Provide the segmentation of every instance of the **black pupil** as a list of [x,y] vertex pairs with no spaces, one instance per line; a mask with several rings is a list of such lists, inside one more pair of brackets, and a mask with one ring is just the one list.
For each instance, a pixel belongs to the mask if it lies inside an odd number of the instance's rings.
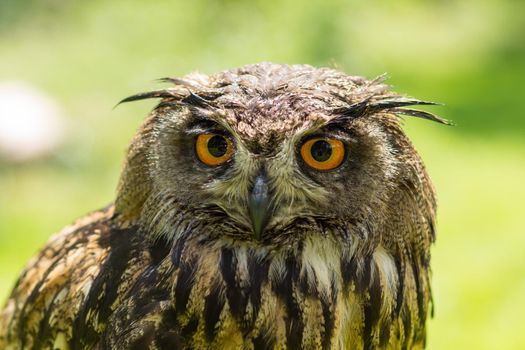
[[211,155],[218,158],[224,156],[226,153],[228,148],[228,144],[226,140],[223,136],[216,135],[209,139],[208,144],[208,150]]
[[331,156],[332,154],[332,146],[327,141],[323,140],[319,140],[314,143],[311,148],[311,154],[314,159],[318,162],[324,162],[328,160]]

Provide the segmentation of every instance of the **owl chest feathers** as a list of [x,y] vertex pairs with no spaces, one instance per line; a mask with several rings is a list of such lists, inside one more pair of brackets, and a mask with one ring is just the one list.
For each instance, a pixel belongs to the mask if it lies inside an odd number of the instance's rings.
[[[201,242],[189,240],[174,241],[168,254],[153,268],[145,270],[130,297],[115,313],[114,332],[108,331],[108,345],[124,344],[119,335],[134,329],[146,330],[137,333],[137,339],[145,339],[144,333],[151,334],[151,341],[159,346],[161,337],[171,336],[170,341],[197,349],[358,349],[387,347],[397,340],[404,342],[406,329],[400,329],[397,320],[401,307],[399,303],[399,268],[390,254],[380,245],[369,256],[361,256],[356,242],[343,246],[329,235],[312,232],[299,245],[279,248],[220,242]],[[121,320],[138,318],[144,321],[131,324]],[[128,347],[133,340],[130,336],[125,343]]]
[[[11,299],[12,315],[7,339],[17,348],[29,348],[38,343],[42,349],[64,343],[63,349],[372,349],[421,348],[424,344],[424,326],[430,295],[427,268],[405,255],[398,255],[379,244],[369,250],[362,247],[364,239],[351,235],[344,241],[327,231],[308,232],[294,244],[268,245],[230,240],[205,240],[196,235],[189,238],[183,235],[172,241],[151,243],[135,228],[114,228],[113,224],[101,222],[59,237],[51,246],[53,254],[36,261],[44,265],[48,258],[52,266],[42,270],[36,265],[31,271],[43,271],[43,275],[22,283],[16,288],[17,293],[29,293],[30,297],[20,304]],[[86,241],[94,251],[83,255],[78,252],[86,248]],[[77,284],[57,284],[64,279],[78,280]]]

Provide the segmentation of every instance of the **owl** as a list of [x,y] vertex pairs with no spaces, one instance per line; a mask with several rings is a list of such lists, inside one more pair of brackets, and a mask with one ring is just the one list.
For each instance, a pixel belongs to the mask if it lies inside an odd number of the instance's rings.
[[88,215],[56,234],[26,266],[0,315],[0,349],[419,349],[425,346],[425,320],[431,312],[430,247],[435,237],[436,196],[423,163],[400,126],[400,115],[419,117],[447,124],[446,120],[409,106],[433,104],[392,93],[381,77],[373,80],[347,75],[335,69],[308,66],[259,63],[210,75],[194,73],[181,78],[164,78],[170,87],[125,98],[123,102],[154,98],[161,99],[131,142],[113,205]]

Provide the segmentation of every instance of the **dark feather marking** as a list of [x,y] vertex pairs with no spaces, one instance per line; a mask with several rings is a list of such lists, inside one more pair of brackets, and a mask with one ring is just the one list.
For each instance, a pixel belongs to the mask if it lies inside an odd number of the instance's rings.
[[192,337],[197,330],[198,328],[199,320],[197,316],[193,315],[192,315],[186,325],[181,328],[181,332],[185,339],[188,339]]
[[356,280],[357,272],[357,265],[353,256],[349,258],[346,256],[342,256],[340,264],[341,266],[341,272],[343,283],[343,291],[346,296],[349,293],[351,284]]
[[436,237],[436,233],[435,224],[432,219],[433,218],[428,218],[427,220],[429,227],[431,235],[432,241],[433,242],[435,242]]
[[[300,274],[297,279],[297,286],[300,291],[304,296],[308,297],[319,298],[318,283],[318,279],[316,274],[313,279],[309,278],[306,273]],[[304,247],[304,242],[300,241],[297,246],[298,251],[302,251]]]
[[221,290],[223,288],[218,279],[216,279],[210,291],[209,295],[206,296],[204,310],[205,332],[206,337],[208,341],[212,341],[216,334],[216,325],[220,318],[220,315],[224,307],[225,301],[222,295]]
[[50,307],[46,308],[45,312],[39,324],[39,330],[38,334],[36,338],[43,344],[50,339],[52,339],[52,332],[53,330],[49,321],[51,314],[54,310],[54,303],[59,293],[60,292],[56,292],[53,297],[50,303]]
[[269,350],[274,349],[275,345],[275,337],[265,334],[266,335],[260,334],[258,336],[253,339],[252,338],[253,347],[254,345],[254,350]]
[[331,295],[329,298],[324,295],[321,298],[321,303],[324,322],[324,335],[322,341],[322,349],[330,349],[331,345],[331,341],[335,323],[335,317],[334,308],[337,303],[337,296],[338,292],[335,277],[332,273],[331,280]]
[[392,318],[389,318],[391,319],[387,321],[382,323],[381,326],[379,330],[379,346],[382,347],[386,347],[390,339],[390,333],[392,322]]
[[298,289],[307,297],[312,297],[317,298],[319,293],[318,294],[317,283],[317,276],[313,279],[308,278],[308,274],[303,274],[298,276],[297,285]]
[[155,340],[155,344],[158,349],[184,349],[183,342],[180,335],[174,330],[167,329],[166,331],[159,334]]
[[370,276],[369,281],[368,294],[369,298],[364,305],[364,327],[363,331],[364,345],[364,349],[374,349],[373,338],[373,330],[379,320],[382,301],[382,292],[380,280],[378,273],[378,269],[373,260],[371,260],[367,265],[365,275]]
[[155,265],[156,265],[160,264],[169,253],[170,251],[170,247],[168,243],[164,237],[161,237],[155,240],[155,241],[149,248],[150,255],[152,259],[151,263]]
[[408,349],[408,344],[410,340],[410,335],[412,326],[411,315],[408,309],[408,307],[405,307],[403,311],[401,313],[401,317],[403,324],[404,332],[404,336],[403,349]]
[[110,232],[109,245],[111,247],[109,255],[101,268],[99,273],[93,282],[89,292],[83,305],[82,305],[76,318],[73,322],[73,336],[70,344],[73,349],[86,347],[86,345],[95,343],[98,339],[98,333],[89,323],[87,319],[90,310],[98,310],[98,321],[103,324],[108,320],[112,312],[111,306],[117,297],[118,287],[122,276],[125,271],[130,258],[130,253],[135,243],[132,238],[137,236],[137,227],[131,227],[126,229],[120,229],[112,228]]
[[190,294],[193,288],[195,274],[198,269],[197,257],[193,257],[186,261],[182,261],[180,265],[175,288],[175,309],[178,315],[185,313],[187,308],[187,304],[189,299]]
[[236,278],[237,264],[237,259],[232,249],[227,248],[223,248],[221,252],[220,271],[222,275],[223,279],[226,284],[226,294],[229,306],[233,316],[236,318],[237,322],[241,323],[245,312],[248,299],[244,289],[239,284]]
[[414,278],[415,282],[417,299],[418,313],[419,322],[423,327],[426,318],[425,311],[424,295],[424,291],[421,284],[421,279],[422,277],[419,265],[417,261],[413,261]]
[[354,281],[355,283],[356,291],[359,295],[365,293],[368,289],[373,278],[372,273],[372,264],[374,264],[372,255],[367,255],[369,256],[365,257],[362,271],[356,271],[357,274]]
[[[157,335],[155,341],[155,345],[160,349],[182,349],[184,342],[183,336],[184,332],[189,326],[188,326],[195,318],[191,318],[187,325],[182,328],[179,323],[176,317],[176,311],[172,308],[168,308],[162,312],[161,316],[161,320],[158,329],[164,330]],[[189,332],[192,336],[197,326]]]
[[253,312],[251,323],[253,324],[255,321],[260,308],[261,302],[261,290],[262,286],[266,281],[268,277],[268,273],[270,264],[268,259],[259,257],[259,259],[252,250],[248,255],[247,263],[248,269],[248,273],[250,280],[250,287],[249,298],[252,306]]
[[396,268],[398,277],[398,290],[396,298],[396,303],[394,315],[396,317],[400,314],[405,292],[404,293],[405,281],[405,268],[404,270],[403,264],[400,258],[396,258],[395,261]]
[[[403,346],[406,348],[408,348],[409,341],[411,340],[410,334],[411,334],[413,326],[412,314],[411,314],[409,306],[404,300],[403,302],[403,306],[401,310],[401,319],[403,324],[404,332],[404,337],[405,335]],[[405,270],[407,268],[411,268],[411,264],[405,266]]]
[[285,302],[287,314],[286,325],[286,339],[288,349],[300,349],[302,341],[304,328],[304,322],[301,309],[294,295],[294,281],[296,281],[299,275],[300,267],[298,266],[299,262],[294,258],[296,257],[289,255],[285,261],[285,274],[282,279],[273,284],[273,288],[278,297]]
[[317,293],[317,289],[313,290],[309,287],[314,284],[313,282],[309,281],[307,274],[303,274],[298,277],[297,284],[297,286],[299,289],[305,296],[310,297]]
[[324,126],[339,126],[346,125],[354,119],[358,118],[366,114],[368,104],[371,99],[368,98],[361,101],[346,107],[337,108],[332,110],[332,114],[336,116],[327,122]]

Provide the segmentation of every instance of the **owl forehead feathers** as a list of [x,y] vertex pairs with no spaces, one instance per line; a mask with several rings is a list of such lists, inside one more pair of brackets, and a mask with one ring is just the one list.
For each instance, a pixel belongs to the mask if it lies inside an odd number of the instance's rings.
[[165,78],[160,80],[175,85],[165,89],[152,91],[131,96],[120,102],[126,102],[150,98],[162,98],[157,108],[169,106],[186,106],[201,113],[218,116],[248,144],[255,143],[260,150],[299,131],[329,123],[336,123],[343,127],[354,119],[375,114],[382,111],[424,118],[447,124],[448,122],[428,112],[404,108],[413,105],[430,105],[434,103],[404,97],[389,91],[388,86],[383,83],[384,75],[370,81],[361,76],[350,76],[331,68],[317,68],[307,65],[287,65],[264,62],[225,71],[211,75],[193,73],[181,78]]
[[[317,68],[307,65],[290,65],[267,63],[259,63],[208,75],[194,73],[181,78],[165,78],[160,80],[173,85],[167,88],[137,94],[120,101],[125,102],[156,98],[161,100],[137,133],[131,144],[119,184],[115,209],[127,218],[139,217],[145,203],[158,189],[155,184],[156,170],[163,169],[173,149],[168,150],[165,146],[185,131],[185,126],[203,119],[205,123],[213,122],[222,126],[243,144],[249,152],[247,160],[253,154],[262,154],[267,157],[286,146],[286,156],[291,160],[294,148],[305,133],[314,133],[320,129],[320,134],[327,130],[348,131],[353,128],[368,134],[378,130],[377,135],[391,134],[394,139],[405,137],[398,123],[397,115],[407,115],[426,119],[445,124],[449,122],[428,112],[406,107],[417,105],[431,105],[435,103],[408,98],[390,91],[382,76],[372,80],[357,76],[351,76],[332,68]],[[159,161],[164,155],[168,157],[165,162]],[[164,139],[167,143],[158,143]]]

